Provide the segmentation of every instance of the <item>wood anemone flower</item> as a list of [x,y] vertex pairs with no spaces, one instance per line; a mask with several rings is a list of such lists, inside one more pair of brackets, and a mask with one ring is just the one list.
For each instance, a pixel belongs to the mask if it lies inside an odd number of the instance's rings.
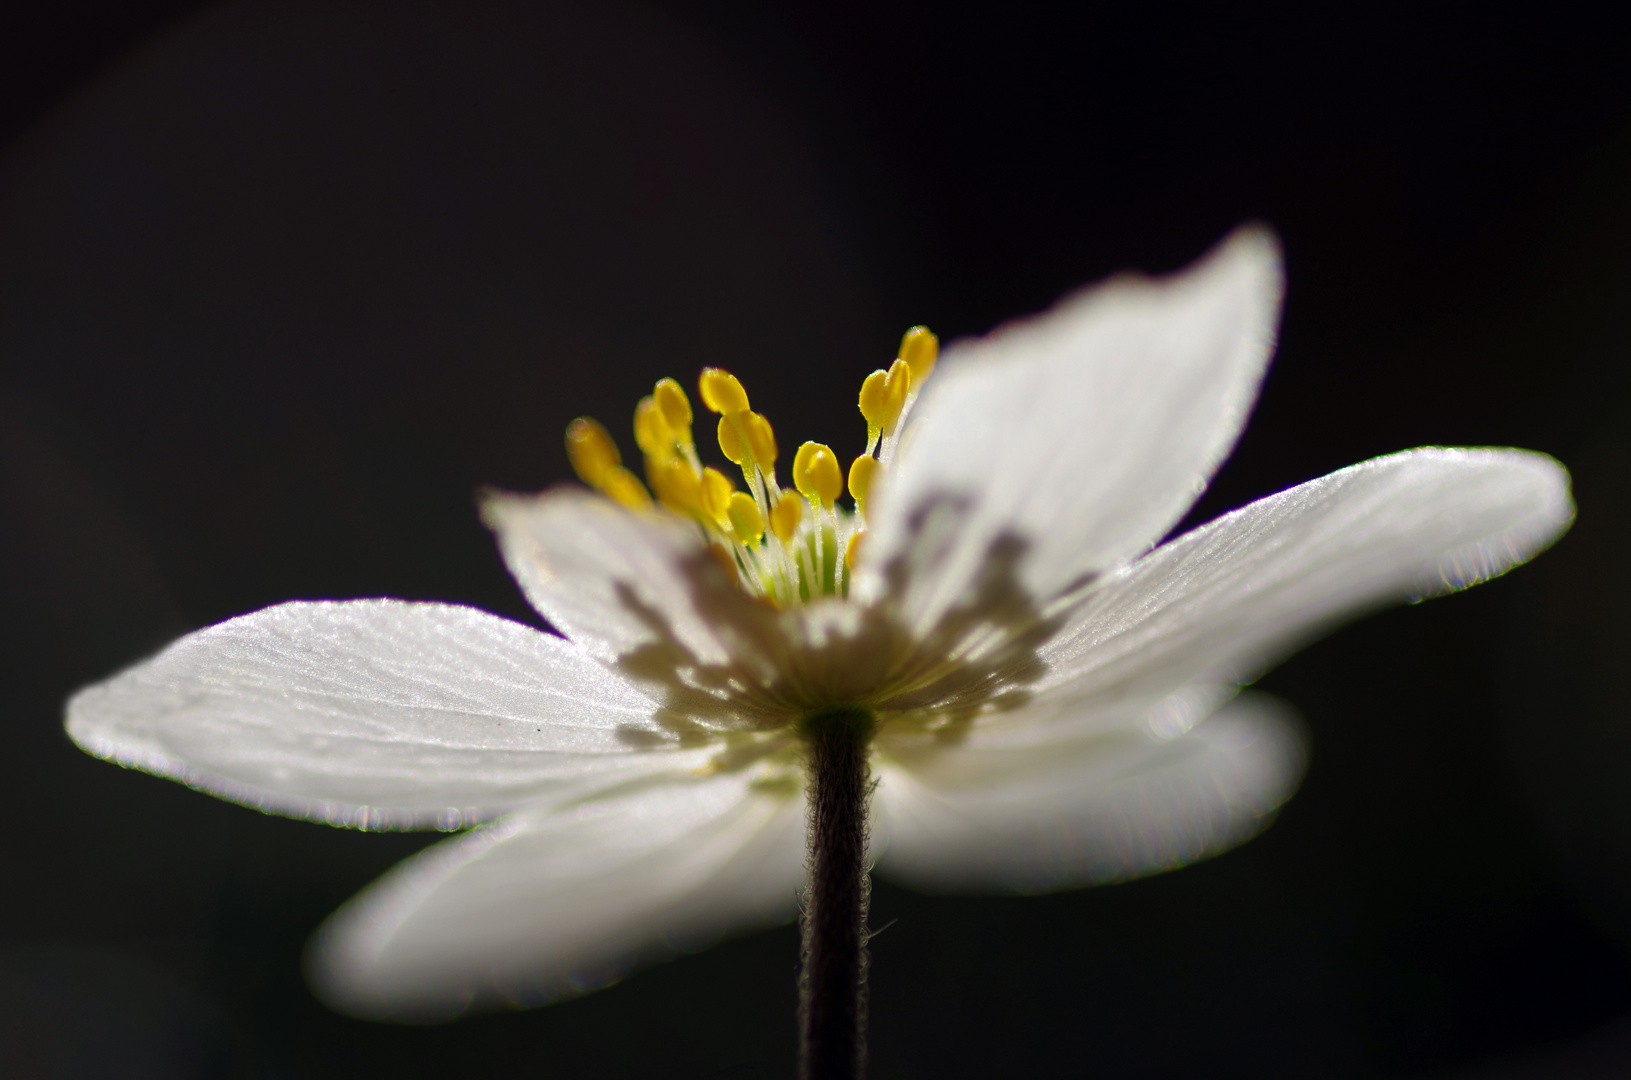
[[568,431],[573,462],[590,487],[489,496],[484,509],[511,572],[558,636],[464,606],[385,600],[283,604],[201,630],[69,702],[67,731],[88,752],[273,813],[362,828],[470,829],[405,862],[335,913],[314,939],[308,968],[319,994],[341,1009],[368,1016],[431,1020],[494,1004],[533,1005],[609,984],[637,964],[792,915],[809,871],[806,979],[820,981],[823,949],[864,950],[865,868],[921,888],[1036,891],[1088,885],[1171,869],[1242,842],[1265,826],[1302,777],[1306,747],[1285,705],[1239,688],[1315,633],[1378,605],[1450,592],[1505,572],[1554,541],[1573,519],[1566,471],[1549,456],[1512,449],[1419,449],[1374,459],[1260,500],[1161,545],[1236,442],[1273,349],[1283,279],[1277,245],[1266,230],[1243,228],[1189,270],[1164,279],[1121,276],[938,357],[934,337],[915,327],[893,366],[866,379],[859,401],[869,429],[866,452],[846,468],[826,445],[803,444],[781,488],[774,431],[730,373],[708,369],[699,387],[735,476],[701,464],[689,396],[665,379],[635,414],[646,481],[625,467],[605,429],[585,419]]

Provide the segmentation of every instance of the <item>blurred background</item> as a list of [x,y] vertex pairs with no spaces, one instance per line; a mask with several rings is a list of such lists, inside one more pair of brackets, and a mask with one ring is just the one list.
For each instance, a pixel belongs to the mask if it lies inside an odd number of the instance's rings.
[[460,601],[533,622],[472,510],[479,485],[535,490],[569,476],[560,433],[574,415],[595,413],[625,442],[632,404],[658,377],[722,363],[739,374],[787,446],[814,437],[852,453],[864,437],[853,394],[911,323],[975,334],[1114,270],[1179,268],[1244,219],[1266,220],[1284,237],[1291,278],[1281,348],[1251,428],[1190,523],[1368,456],[1423,444],[1509,444],[1552,452],[1575,471],[1580,523],[1536,564],[1470,593],[1365,619],[1308,649],[1263,680],[1304,712],[1314,748],[1306,785],[1264,836],[1214,861],[1128,885],[1035,898],[933,897],[877,885],[873,977],[874,1077],[1611,1077],[1631,1070],[1631,38],[1590,9],[1450,3],[1287,10],[1201,5],[653,0],[649,3],[59,1],[0,9],[0,800],[8,833],[0,900],[0,1076],[30,1077],[792,1076],[795,936],[790,925],[654,968],[584,1000],[432,1028],[380,1027],[328,1013],[305,992],[297,964],[306,935],[347,896],[434,837],[354,833],[268,817],[89,759],[61,733],[61,701],[186,631],[287,598],[390,596]]

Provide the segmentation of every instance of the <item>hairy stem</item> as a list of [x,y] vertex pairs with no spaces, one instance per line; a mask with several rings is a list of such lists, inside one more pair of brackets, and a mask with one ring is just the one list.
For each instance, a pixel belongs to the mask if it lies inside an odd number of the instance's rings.
[[860,1080],[865,1066],[867,936],[865,923],[871,886],[866,872],[867,806],[871,790],[868,756],[875,721],[870,709],[841,704],[805,716],[798,727],[807,745],[809,878],[802,928],[803,945],[800,984],[800,1059],[802,1080]]

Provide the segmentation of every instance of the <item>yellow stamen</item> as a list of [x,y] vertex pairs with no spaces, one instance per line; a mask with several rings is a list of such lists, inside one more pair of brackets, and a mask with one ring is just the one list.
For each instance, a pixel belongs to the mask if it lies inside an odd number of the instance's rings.
[[701,510],[701,479],[688,463],[678,458],[670,458],[666,461],[647,458],[647,477],[653,491],[661,502],[670,509],[682,514],[692,514]]
[[621,466],[621,457],[615,443],[603,427],[591,418],[581,416],[569,425],[566,434],[566,448],[573,467],[583,481],[629,508],[641,509],[651,506],[651,499],[644,486],[633,474]]
[[771,473],[778,455],[778,447],[771,424],[762,414],[747,412],[743,418],[750,446],[760,468],[767,473]]
[[632,509],[645,509],[651,506],[652,500],[645,487],[637,477],[621,465],[613,465],[601,475],[599,487],[607,495],[623,505]]
[[670,428],[687,433],[685,441],[689,441],[689,431],[693,418],[692,410],[688,399],[683,389],[677,381],[671,378],[665,378],[656,383],[653,396]]
[[873,456],[863,454],[853,461],[848,473],[848,490],[855,502],[857,509],[864,513],[865,505],[872,482],[878,468],[878,462]]
[[729,525],[728,511],[730,499],[734,489],[730,480],[722,473],[710,466],[703,470],[700,482],[700,504],[703,511],[723,528]]
[[718,424],[717,433],[721,450],[728,460],[747,470],[756,464],[768,474],[772,471],[778,452],[773,430],[767,419],[761,415],[750,411],[743,411],[722,416]]
[[[673,378],[660,379],[634,410],[634,436],[644,457],[645,486],[624,466],[617,446],[605,429],[588,417],[574,421],[567,431],[567,448],[574,468],[584,481],[626,507],[649,508],[654,500],[699,528],[725,571],[744,589],[777,605],[848,593],[848,572],[858,556],[869,499],[899,444],[903,415],[936,364],[939,340],[924,327],[912,327],[902,339],[896,361],[865,379],[857,401],[869,427],[865,450],[845,471],[828,445],[802,443],[792,461],[793,485],[804,498],[795,499],[777,484],[778,441],[768,418],[752,411],[746,391],[736,376],[721,368],[704,368],[697,385],[702,405],[716,415],[720,449],[742,472],[745,483],[740,491],[728,473],[702,466],[692,434],[696,416],[686,391]],[[854,509],[835,505],[847,486]]]
[[879,369],[865,378],[859,397],[859,409],[869,425],[869,440],[873,432],[888,433],[900,415],[912,381],[912,371],[904,360],[897,359],[886,372]]
[[793,481],[797,490],[807,498],[830,508],[843,489],[843,480],[837,458],[828,446],[812,442],[804,442],[796,453],[793,466]]
[[764,535],[764,521],[752,496],[742,492],[736,492],[729,497],[727,514],[739,542],[746,544],[756,544]]
[[722,415],[717,426],[717,435],[720,448],[725,457],[734,464],[745,467],[751,459],[751,451],[743,436],[740,414]]
[[699,378],[699,392],[705,406],[711,411],[721,414],[729,414],[748,410],[750,406],[745,390],[735,376],[723,369],[710,367],[703,370]]
[[771,510],[770,523],[773,533],[784,543],[789,543],[793,539],[802,516],[803,504],[796,499],[782,498]]
[[648,395],[640,400],[635,410],[634,427],[636,441],[643,453],[649,457],[664,460],[673,456],[676,440],[675,434],[654,397]]
[[742,439],[742,421],[734,416],[720,416],[719,421],[719,450],[726,460],[734,465],[745,465],[751,453],[747,446],[747,440]]
[[604,427],[590,417],[580,417],[571,422],[566,431],[566,447],[572,466],[582,480],[591,487],[602,489],[602,478],[608,470],[620,465],[621,457],[614,441]]
[[938,355],[938,337],[920,324],[909,329],[902,339],[898,356],[911,369],[911,385],[920,389],[935,365]]

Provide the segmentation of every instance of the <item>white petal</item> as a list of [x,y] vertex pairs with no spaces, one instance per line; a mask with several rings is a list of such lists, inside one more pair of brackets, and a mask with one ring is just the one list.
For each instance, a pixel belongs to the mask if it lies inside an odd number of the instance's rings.
[[1074,714],[1092,702],[1155,697],[1192,682],[1249,681],[1298,644],[1342,619],[1383,604],[1448,592],[1496,576],[1531,557],[1565,531],[1573,516],[1566,471],[1549,456],[1521,451],[1424,449],[1374,459],[1248,505],[1163,546],[1104,585],[1039,656],[1049,669],[1033,686],[1033,707]]
[[[483,506],[484,519],[497,533],[504,559],[535,608],[569,638],[660,698],[669,711],[709,725],[724,706],[733,709],[742,725],[754,723],[754,705],[742,695],[776,682],[787,661],[775,610],[750,598],[729,579],[694,527],[666,514],[633,512],[583,489],[559,488],[534,496],[492,495]],[[778,725],[787,718],[767,704],[763,720]]]
[[803,874],[803,802],[795,779],[752,784],[743,773],[637,785],[551,810],[524,810],[458,839],[445,842],[398,867],[336,914],[314,940],[308,970],[318,992],[338,1008],[360,1015],[419,1020],[446,1019],[473,1007],[535,1005],[608,985],[635,965],[704,947],[723,933],[783,921],[792,913]]
[[958,600],[993,556],[1016,556],[1019,586],[1043,603],[1138,554],[1159,539],[1187,511],[1236,441],[1272,351],[1283,282],[1277,244],[1265,231],[1240,230],[1192,269],[1163,281],[1124,276],[1065,300],[1048,313],[951,348],[932,378],[879,493],[856,587],[864,598],[904,589],[903,611],[921,633]]
[[677,742],[652,718],[658,707],[607,669],[561,638],[467,607],[375,600],[285,604],[234,619],[183,638],[155,657],[70,699],[66,728],[78,745],[100,757],[173,778],[223,797],[278,813],[370,827],[458,826],[550,791],[574,790],[594,779],[667,769],[706,751],[676,752]]
[[1264,828],[1301,779],[1306,759],[1304,742],[1287,708],[1263,694],[1247,694],[1227,704],[1187,734],[1165,739],[1146,728],[1031,747],[958,745],[903,761],[882,761],[876,799],[877,828],[885,848],[878,868],[890,878],[933,891],[994,889],[1034,892],[1120,880],[1178,867],[1236,845]]

